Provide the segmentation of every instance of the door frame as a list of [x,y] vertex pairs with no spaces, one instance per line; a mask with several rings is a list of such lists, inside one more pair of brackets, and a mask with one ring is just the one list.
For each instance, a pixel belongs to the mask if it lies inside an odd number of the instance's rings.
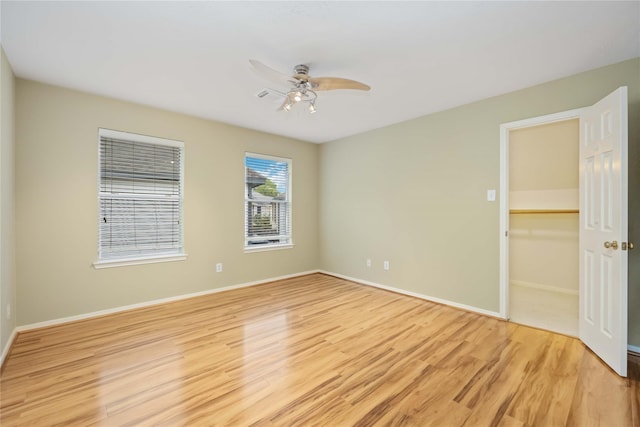
[[[499,313],[502,318],[508,320],[509,316],[509,203],[509,131],[580,118],[584,108],[579,108],[560,112],[516,121],[500,124],[500,192],[499,196],[500,204],[500,210],[499,229],[500,235],[499,256],[500,270],[499,275],[500,297],[499,305],[500,307]],[[578,140],[575,144],[579,144]]]

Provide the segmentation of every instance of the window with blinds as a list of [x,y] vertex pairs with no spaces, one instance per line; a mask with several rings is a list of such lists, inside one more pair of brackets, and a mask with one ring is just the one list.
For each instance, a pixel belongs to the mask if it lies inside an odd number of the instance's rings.
[[285,247],[292,245],[291,232],[291,160],[251,153],[246,153],[245,158],[245,249],[248,250],[275,247]]
[[183,253],[182,203],[183,172],[182,168],[183,146],[181,142],[108,130],[100,129],[99,136],[99,261],[122,260],[169,257]]

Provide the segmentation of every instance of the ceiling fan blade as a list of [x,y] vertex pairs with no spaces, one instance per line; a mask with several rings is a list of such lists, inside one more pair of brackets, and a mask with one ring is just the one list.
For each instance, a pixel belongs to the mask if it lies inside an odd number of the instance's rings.
[[320,77],[318,78],[309,78],[308,81],[311,85],[313,90],[317,91],[330,90],[346,89],[359,90],[369,91],[371,87],[363,83],[353,80],[341,78],[331,77]]
[[276,70],[256,60],[250,59],[249,61],[253,67],[253,70],[261,76],[276,83],[287,83],[291,80],[291,76],[287,75]]

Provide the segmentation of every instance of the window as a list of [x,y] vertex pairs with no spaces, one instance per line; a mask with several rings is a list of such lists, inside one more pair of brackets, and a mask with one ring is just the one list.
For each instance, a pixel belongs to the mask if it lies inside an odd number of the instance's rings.
[[291,169],[291,160],[257,154],[247,153],[245,157],[245,250],[258,250],[268,248],[282,248],[291,247],[292,243],[291,234],[291,185],[290,181]]
[[183,177],[182,163],[183,157],[183,143],[169,140],[109,130],[99,129],[99,255],[96,267],[183,259],[182,197]]

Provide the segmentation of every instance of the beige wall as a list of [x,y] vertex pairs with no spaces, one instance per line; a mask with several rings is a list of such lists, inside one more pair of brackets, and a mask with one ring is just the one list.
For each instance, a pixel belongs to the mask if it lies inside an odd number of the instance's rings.
[[[14,183],[14,91],[15,79],[10,65],[7,60],[4,51],[0,47],[0,97],[1,101],[0,110],[0,326],[0,354],[4,350],[16,324],[16,306],[15,302],[16,288],[14,214],[14,204],[15,200]],[[7,312],[8,306],[11,306],[10,319]]]
[[578,179],[579,125],[578,119],[574,119],[537,126],[514,130],[509,133],[509,158],[510,162],[509,179],[509,191],[577,189],[579,185]]
[[[640,58],[318,146],[159,110],[18,79],[16,83],[16,196],[18,324],[22,325],[318,268],[492,311],[498,311],[498,202],[486,202],[486,189],[499,189],[499,124],[589,105],[622,85],[629,85],[629,125],[630,239],[640,243],[640,120]],[[96,255],[97,224],[96,176],[97,170],[96,136],[98,126],[186,141],[185,239],[188,261],[96,270],[91,267]],[[293,158],[294,236],[296,247],[291,250],[244,254],[242,250],[242,163],[244,150]],[[640,251],[630,252],[630,344],[640,344]],[[215,274],[214,262],[224,262],[224,273]],[[391,261],[391,271],[382,271],[383,260]],[[371,269],[364,264],[367,258],[374,260]],[[228,184],[234,175],[239,188]]]
[[509,275],[510,283],[514,284],[555,288],[561,291],[573,291],[577,294],[579,287],[579,223],[578,214],[518,214],[510,216],[509,239]]
[[[576,193],[574,209],[578,209],[578,200],[579,172],[578,168],[579,148],[579,121],[575,119],[560,122],[514,130],[509,133],[509,190],[518,192],[522,196],[520,202],[523,209],[554,208],[555,197],[544,197],[550,191],[554,192],[558,191]],[[579,287],[579,222],[577,213],[545,214],[514,214],[510,216],[509,247],[509,268],[510,282],[514,284],[542,286],[577,292]],[[531,191],[535,191],[535,197],[527,197]]]
[[[25,80],[16,79],[16,207],[18,278],[18,324],[23,325],[163,298],[317,269],[319,265],[317,244],[318,228],[318,145],[294,140]],[[186,261],[132,266],[94,270],[97,250],[97,133],[99,127],[185,141],[185,175],[184,200]],[[245,254],[243,250],[244,151],[287,157],[293,159],[293,249]],[[215,273],[215,262],[223,262],[223,273]]]
[[[325,144],[321,146],[320,199],[321,225],[320,244],[322,267],[326,270],[496,312],[499,308],[499,202],[486,202],[486,189],[499,189],[499,124],[591,105],[620,86],[629,86],[629,126],[630,240],[640,241],[640,58],[591,71]],[[631,345],[640,345],[640,250],[629,253],[629,331]],[[382,261],[390,260],[391,269],[383,272]],[[366,258],[374,260],[371,268],[366,268]]]

